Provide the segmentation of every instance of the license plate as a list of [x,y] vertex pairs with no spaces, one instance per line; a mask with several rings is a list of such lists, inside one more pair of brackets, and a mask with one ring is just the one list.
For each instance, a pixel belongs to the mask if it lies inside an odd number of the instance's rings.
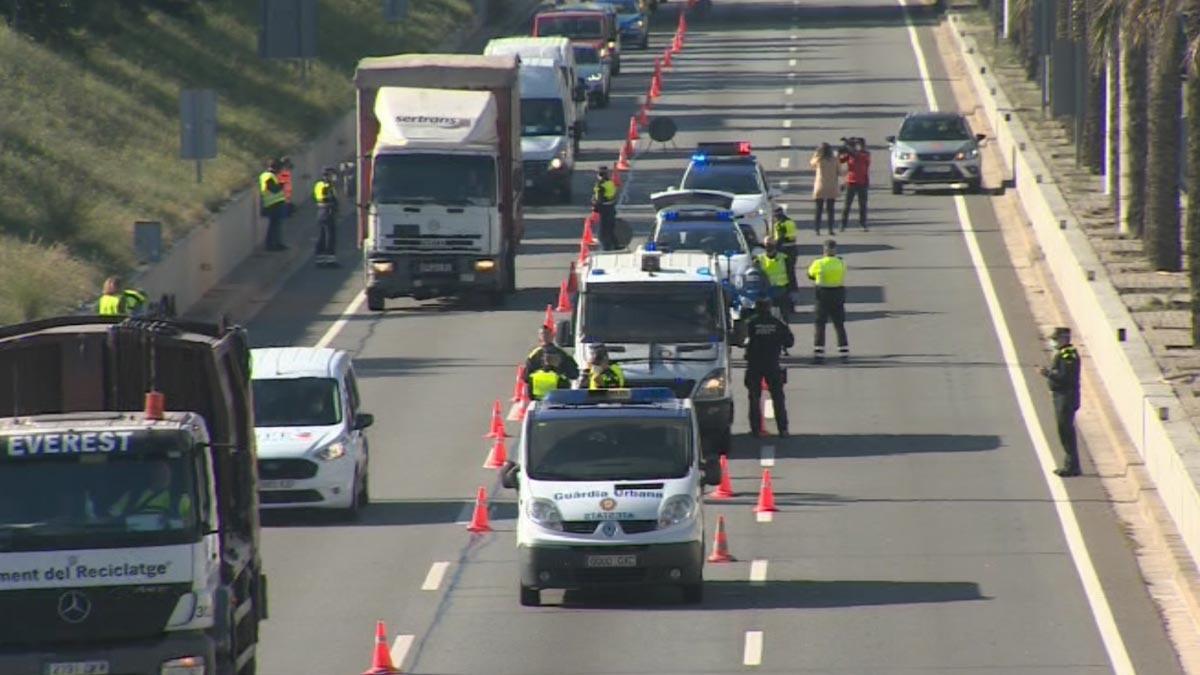
[[82,662],[67,662],[51,663],[47,664],[44,673],[47,675],[107,675],[110,671],[108,661],[84,661]]
[[443,262],[420,263],[420,271],[427,273],[449,273],[453,272],[453,263]]
[[924,169],[926,173],[937,173],[935,174],[950,173],[950,167],[944,166],[929,166]]
[[636,567],[637,562],[636,555],[588,555],[585,562],[587,567],[592,568],[625,568]]
[[260,487],[264,489],[288,489],[294,486],[294,480],[260,480]]

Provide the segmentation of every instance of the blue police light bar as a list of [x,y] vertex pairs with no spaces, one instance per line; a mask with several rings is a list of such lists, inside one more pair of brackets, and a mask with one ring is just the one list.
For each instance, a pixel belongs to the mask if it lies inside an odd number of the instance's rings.
[[679,211],[665,211],[662,215],[663,220],[668,221],[675,221],[679,220],[680,216]]
[[547,404],[570,405],[574,406],[595,405],[606,403],[651,403],[671,401],[677,399],[671,389],[660,387],[630,389],[560,389],[549,392],[544,399]]
[[693,162],[703,163],[707,161],[707,155],[700,153],[694,153],[691,158]]
[[718,211],[715,215],[718,220],[726,221],[730,221],[734,220],[734,215],[733,211],[727,210]]
[[692,158],[701,157],[705,157],[708,155],[719,156],[750,155],[752,151],[752,146],[750,142],[746,141],[733,141],[729,142],[706,142],[698,143],[696,153]]

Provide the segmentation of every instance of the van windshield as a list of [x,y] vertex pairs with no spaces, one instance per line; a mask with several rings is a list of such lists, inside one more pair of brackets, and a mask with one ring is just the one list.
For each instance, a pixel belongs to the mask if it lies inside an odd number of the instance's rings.
[[537,18],[537,36],[562,36],[579,39],[597,39],[602,38],[602,23],[600,17],[542,15]]
[[570,481],[639,480],[680,478],[686,476],[693,462],[688,421],[680,419],[650,418],[616,419],[610,416],[587,419],[545,419],[536,421],[529,430],[527,471],[530,478],[537,480]]
[[494,157],[482,155],[455,155],[424,153],[404,153],[400,154],[383,154],[376,157],[371,187],[373,203],[422,203],[491,206],[496,204],[496,178]]
[[687,282],[654,283],[644,282],[592,284],[585,291],[582,336],[586,341],[623,343],[663,343],[708,342],[723,339],[724,328],[723,315],[724,310],[716,283]]
[[260,428],[275,427],[331,426],[341,422],[342,416],[338,386],[336,379],[311,377],[287,379],[252,379],[254,404],[255,426]]
[[598,52],[595,48],[589,47],[574,47],[574,57],[577,64],[599,64],[600,60]]
[[521,106],[522,136],[560,136],[566,133],[563,105],[563,101],[556,99],[526,99],[522,98]]

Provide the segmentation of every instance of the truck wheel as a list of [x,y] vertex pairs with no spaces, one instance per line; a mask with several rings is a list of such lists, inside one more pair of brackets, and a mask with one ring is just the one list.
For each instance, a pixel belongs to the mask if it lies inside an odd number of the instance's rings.
[[892,194],[899,195],[903,193],[903,183],[898,181],[892,181]]
[[520,602],[521,606],[530,607],[536,607],[540,606],[540,590],[522,585],[520,587]]
[[683,603],[693,605],[702,603],[704,587],[703,582],[686,584],[681,587]]
[[367,290],[367,304],[370,311],[380,312],[385,310],[385,299],[381,292]]

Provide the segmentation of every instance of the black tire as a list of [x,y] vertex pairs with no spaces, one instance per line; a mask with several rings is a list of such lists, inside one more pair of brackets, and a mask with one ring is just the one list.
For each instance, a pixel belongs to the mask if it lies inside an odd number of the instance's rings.
[[537,607],[541,605],[540,598],[540,590],[522,585],[520,586],[519,601],[521,606],[528,607]]
[[256,675],[257,671],[256,659],[256,655],[249,658],[237,675]]
[[695,605],[703,603],[704,586],[703,582],[681,585],[682,600],[684,604]]
[[343,521],[352,522],[357,520],[361,514],[362,501],[361,498],[361,490],[362,480],[360,474],[356,471],[352,485],[354,492],[349,506],[343,509],[340,514]]
[[369,469],[363,472],[358,498],[359,509],[367,507],[370,503],[369,480]]
[[903,183],[898,181],[892,181],[892,194],[897,195],[903,194]]
[[380,312],[385,311],[386,303],[384,296],[380,292],[367,290],[367,303],[369,311]]

